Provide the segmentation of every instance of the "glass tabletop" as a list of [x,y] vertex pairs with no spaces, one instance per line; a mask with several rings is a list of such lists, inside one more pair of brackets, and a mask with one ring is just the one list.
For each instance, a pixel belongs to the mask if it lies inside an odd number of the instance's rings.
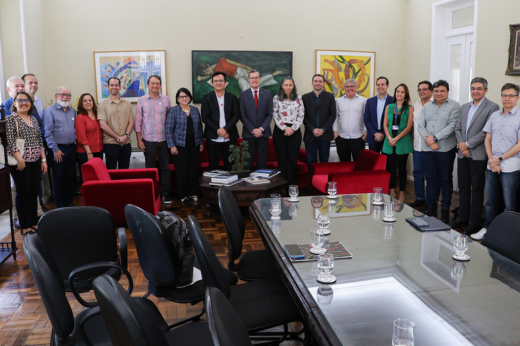
[[327,237],[330,242],[340,241],[352,255],[352,259],[335,259],[333,274],[337,279],[336,283],[328,285],[317,282],[317,261],[293,262],[299,281],[304,284],[334,332],[343,345],[391,345],[394,319],[407,318],[415,322],[416,345],[505,345],[516,344],[520,339],[520,329],[518,323],[520,316],[520,266],[471,240],[467,253],[472,258],[467,262],[458,262],[451,258],[454,253],[452,244],[457,231],[423,232],[417,231],[405,219],[425,215],[386,195],[383,199],[393,202],[396,210],[394,223],[384,222],[382,207],[371,205],[371,194],[340,195],[329,210],[330,200],[326,197],[299,197],[298,203],[291,203],[284,197],[279,221],[271,219],[269,198],[257,200],[252,205],[270,228],[263,231],[272,232],[282,249],[285,244],[309,244],[311,228],[317,228],[317,218],[320,213],[329,213],[331,221],[329,228],[332,232]]

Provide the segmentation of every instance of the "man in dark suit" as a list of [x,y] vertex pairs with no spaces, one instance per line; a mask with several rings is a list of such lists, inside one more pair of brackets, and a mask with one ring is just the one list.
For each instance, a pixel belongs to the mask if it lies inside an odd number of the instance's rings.
[[201,116],[205,126],[204,135],[208,152],[209,164],[209,170],[215,170],[219,168],[219,163],[221,155],[224,162],[225,170],[229,171],[233,168],[229,160],[230,153],[229,148],[231,144],[235,144],[238,137],[238,133],[236,125],[240,117],[240,111],[237,97],[233,94],[225,92],[226,84],[226,73],[217,71],[212,75],[212,83],[214,91],[204,95],[201,108]]
[[460,203],[458,216],[451,224],[451,228],[461,228],[469,224],[464,233],[468,235],[474,234],[480,230],[480,220],[484,198],[485,176],[488,158],[485,147],[484,142],[486,135],[483,129],[492,113],[499,110],[499,106],[485,97],[488,90],[488,83],[486,79],[479,77],[475,77],[471,82],[471,94],[473,101],[462,105],[460,115],[455,130],[458,146],[457,174],[458,178]]
[[323,90],[324,86],[324,77],[320,74],[315,74],[312,79],[313,91],[302,96],[305,112],[304,120],[305,130],[303,141],[304,140],[309,170],[312,163],[318,162],[318,153],[320,162],[328,162],[330,153],[330,145],[333,138],[333,124],[336,118],[336,103],[333,94]]
[[366,142],[369,144],[369,149],[376,152],[381,153],[383,146],[385,137],[383,127],[384,117],[384,113],[387,106],[392,103],[393,97],[388,95],[387,91],[390,83],[386,77],[381,76],[376,81],[376,86],[378,95],[368,99],[366,104],[364,116],[364,121],[367,132]]
[[271,135],[271,129],[270,125],[273,115],[273,99],[272,95],[269,91],[259,87],[261,78],[259,72],[255,70],[248,71],[248,78],[251,88],[240,93],[240,117],[243,124],[243,131],[242,136],[249,146],[248,170],[254,171],[255,152],[257,155],[257,164],[256,169],[260,169],[267,168],[268,146],[268,139]]

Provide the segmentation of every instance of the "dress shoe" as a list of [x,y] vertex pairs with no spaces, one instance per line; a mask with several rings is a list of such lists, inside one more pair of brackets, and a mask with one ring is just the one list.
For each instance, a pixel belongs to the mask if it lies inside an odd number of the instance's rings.
[[427,209],[422,210],[422,213],[428,216],[431,216],[436,217],[437,215],[437,210],[435,209],[425,208]]
[[415,201],[409,204],[410,207],[415,208],[425,206],[425,200],[418,200],[416,199]]
[[449,210],[441,210],[441,219],[440,217],[441,222],[442,222],[449,225],[450,223]]
[[451,228],[455,229],[456,228],[461,228],[468,225],[468,222],[457,218],[451,223]]
[[476,233],[480,231],[481,227],[480,225],[476,224],[471,224],[464,230],[464,234],[469,236]]

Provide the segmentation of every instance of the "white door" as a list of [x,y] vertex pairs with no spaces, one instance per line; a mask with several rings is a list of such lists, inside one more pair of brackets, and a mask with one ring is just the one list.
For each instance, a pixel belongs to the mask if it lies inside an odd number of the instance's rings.
[[445,75],[450,86],[450,90],[449,97],[454,100],[460,103],[461,105],[470,101],[470,82],[474,75],[474,50],[473,33],[448,37],[446,40],[446,70]]

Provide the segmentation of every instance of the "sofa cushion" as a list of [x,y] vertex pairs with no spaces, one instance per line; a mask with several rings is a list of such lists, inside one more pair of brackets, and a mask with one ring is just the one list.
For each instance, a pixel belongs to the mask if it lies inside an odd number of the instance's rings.
[[99,181],[108,181],[112,180],[106,167],[102,159],[98,158],[93,158],[86,163],[82,165],[82,173],[83,181],[86,182],[94,180]]
[[316,189],[325,194],[327,193],[327,185],[329,180],[327,179],[329,178],[328,175],[314,175],[312,178],[312,184]]

